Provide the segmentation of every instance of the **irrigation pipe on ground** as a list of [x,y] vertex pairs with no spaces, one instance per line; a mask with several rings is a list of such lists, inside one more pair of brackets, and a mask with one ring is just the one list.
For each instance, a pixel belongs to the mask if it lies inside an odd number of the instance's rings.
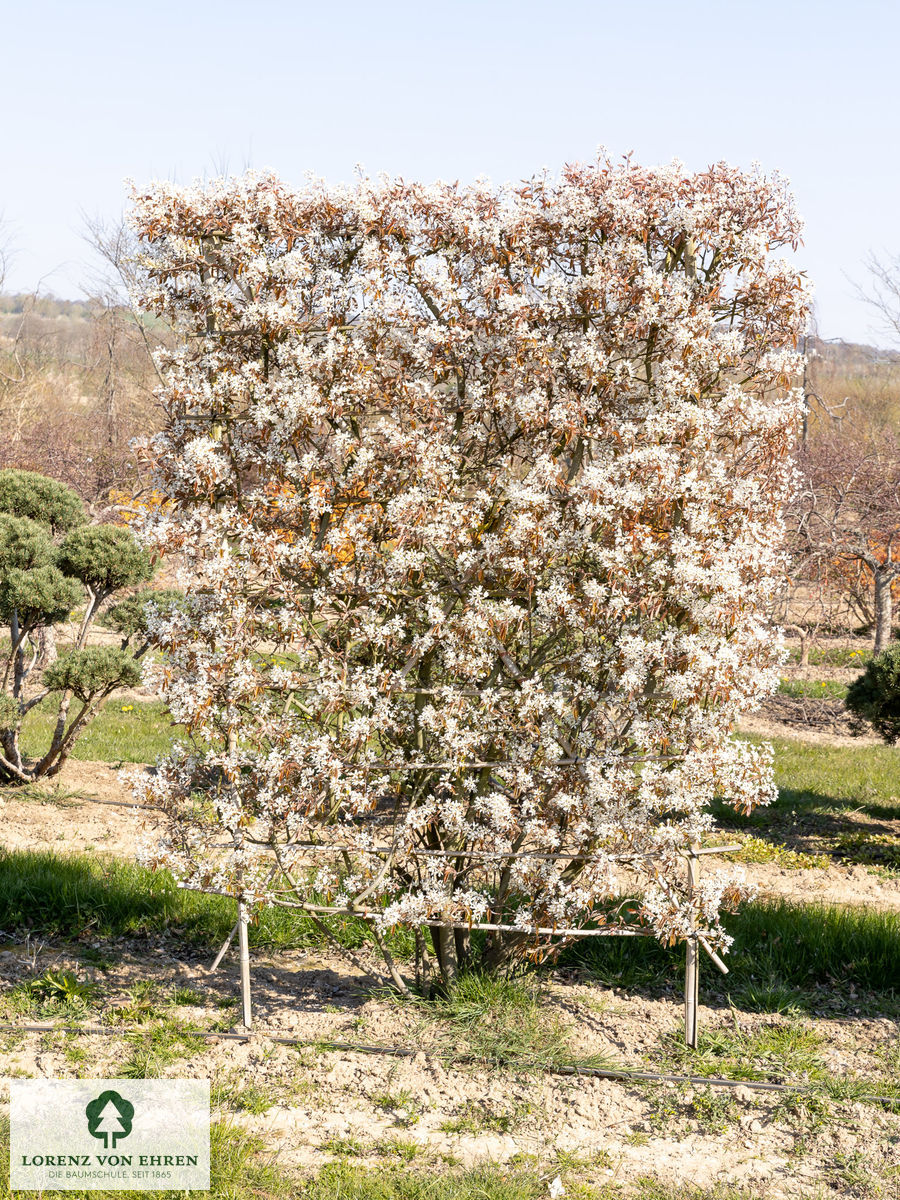
[[[572,1065],[551,1066],[505,1059],[500,1065],[510,1070],[521,1069],[536,1070],[540,1073],[571,1077],[599,1078],[625,1082],[670,1082],[733,1088],[744,1087],[754,1090],[798,1094],[816,1092],[815,1085],[787,1084],[710,1076],[687,1075]],[[314,1040],[268,1032],[191,1030],[179,1030],[181,1036],[240,1041],[266,1040],[280,1044],[314,1047],[322,1050],[402,1057],[413,1057],[421,1052],[450,1064],[466,1065],[487,1064],[491,1061],[472,1055],[430,1053],[414,1048],[360,1044],[351,1042],[324,1040]],[[130,1027],[29,1025],[2,1024],[0,1032],[70,1033],[85,1036],[151,1035],[152,1030]],[[900,1096],[867,1095],[852,1098],[900,1107]]]

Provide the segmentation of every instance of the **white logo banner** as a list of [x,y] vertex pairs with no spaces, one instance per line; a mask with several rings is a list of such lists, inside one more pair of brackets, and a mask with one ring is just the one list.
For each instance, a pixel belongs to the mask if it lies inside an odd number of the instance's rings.
[[10,1081],[10,1185],[12,1190],[208,1190],[210,1174],[210,1092],[208,1080],[14,1080]]

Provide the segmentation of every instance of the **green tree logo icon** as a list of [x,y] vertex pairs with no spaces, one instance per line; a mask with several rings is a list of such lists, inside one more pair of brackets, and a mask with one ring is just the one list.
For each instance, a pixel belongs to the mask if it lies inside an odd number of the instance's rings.
[[85,1110],[88,1121],[88,1129],[92,1136],[103,1139],[105,1149],[115,1149],[117,1141],[129,1135],[132,1129],[132,1121],[134,1114],[134,1106],[114,1090],[106,1090],[88,1104]]

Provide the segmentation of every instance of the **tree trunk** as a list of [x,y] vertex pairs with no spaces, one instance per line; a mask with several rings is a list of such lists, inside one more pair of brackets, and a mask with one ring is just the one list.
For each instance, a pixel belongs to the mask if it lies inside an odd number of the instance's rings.
[[507,967],[514,959],[521,946],[527,941],[530,935],[523,932],[494,931],[489,934],[484,946],[480,960],[481,969],[490,974],[498,972]]
[[448,987],[455,982],[458,972],[456,945],[453,928],[449,925],[445,926],[433,927],[433,938],[443,983]]
[[807,630],[796,624],[790,624],[785,626],[786,631],[794,630],[800,641],[800,666],[805,667],[809,665],[809,636]]
[[38,653],[36,667],[41,670],[45,669],[58,659],[56,640],[56,632],[54,626],[40,626],[36,632],[35,637]]
[[469,931],[464,929],[454,929],[454,937],[457,965],[459,969],[465,970],[469,964],[471,953],[471,941]]
[[891,639],[892,627],[892,591],[893,573],[875,572],[875,637],[874,652],[877,656],[886,649]]

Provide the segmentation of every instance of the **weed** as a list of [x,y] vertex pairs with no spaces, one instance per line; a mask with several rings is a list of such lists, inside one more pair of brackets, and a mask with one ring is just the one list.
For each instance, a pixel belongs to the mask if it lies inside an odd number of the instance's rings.
[[683,1115],[683,1106],[677,1089],[671,1084],[650,1082],[636,1088],[645,1096],[650,1108],[646,1123],[652,1132],[661,1134],[671,1131],[676,1125],[680,1126]]
[[362,1144],[355,1138],[346,1136],[340,1137],[335,1135],[325,1140],[322,1144],[322,1150],[337,1156],[361,1156],[364,1152]]
[[832,1106],[827,1097],[816,1092],[798,1092],[780,1096],[776,1103],[773,1114],[776,1120],[785,1121],[812,1131],[822,1127],[832,1116]]
[[31,783],[16,789],[15,794],[15,800],[45,804],[51,804],[61,807],[71,807],[86,800],[90,800],[94,797],[79,790],[64,790],[63,786],[58,783],[49,787],[45,784]]
[[740,849],[725,856],[728,860],[751,864],[756,863],[772,863],[788,869],[825,869],[831,864],[830,856],[823,854],[814,854],[795,851],[783,845],[750,835],[743,835]]
[[880,1190],[877,1179],[867,1167],[868,1155],[862,1151],[856,1151],[851,1153],[835,1153],[832,1168],[833,1172],[846,1188],[858,1194],[867,1195],[877,1195]]
[[43,975],[22,985],[24,991],[30,996],[36,999],[70,1004],[90,1001],[98,990],[96,985],[88,981],[80,980],[71,972],[54,972],[48,969]]
[[68,1036],[63,1046],[63,1052],[64,1056],[69,1063],[76,1067],[80,1066],[86,1062],[88,1057],[87,1053],[79,1041],[77,1037]]
[[893,875],[900,870],[900,837],[889,833],[879,833],[868,830],[842,832],[836,835],[834,852],[836,857],[856,863],[881,867]]
[[697,1088],[689,1104],[689,1112],[704,1132],[714,1134],[725,1134],[738,1120],[739,1110],[732,1096],[706,1088]]
[[277,1099],[264,1089],[256,1085],[248,1084],[241,1087],[234,1087],[227,1096],[228,1102],[233,1109],[240,1112],[247,1112],[254,1115],[262,1115],[275,1105]]
[[393,1137],[383,1139],[376,1144],[376,1152],[385,1157],[398,1157],[407,1162],[411,1161],[423,1153],[422,1148],[415,1141]]
[[666,1061],[679,1066],[690,1065],[691,1073],[697,1075],[723,1075],[751,1080],[787,1080],[799,1076],[805,1080],[825,1077],[825,1070],[819,1053],[823,1040],[822,1036],[809,1026],[796,1022],[768,1023],[748,1032],[723,1028],[701,1030],[697,1050],[691,1051],[670,1034],[662,1038]]
[[119,1077],[137,1079],[159,1077],[169,1065],[188,1054],[198,1052],[204,1047],[201,1039],[189,1035],[173,1024],[164,1024],[132,1036],[127,1036],[127,1040],[133,1047],[132,1052],[119,1069]]
[[78,953],[79,958],[86,964],[105,974],[114,966],[117,960],[109,951],[90,946],[79,948]]
[[177,1006],[203,1006],[207,1003],[207,998],[203,993],[198,990],[187,987],[177,987],[173,988],[171,1003]]
[[415,1112],[418,1107],[418,1103],[409,1090],[403,1089],[396,1092],[387,1092],[374,1095],[370,1098],[374,1106],[386,1111],[394,1110]]
[[511,1110],[505,1111],[496,1110],[484,1101],[476,1102],[472,1101],[465,1105],[456,1116],[442,1123],[440,1127],[444,1132],[459,1134],[469,1133],[475,1135],[485,1132],[509,1133],[517,1122],[532,1110],[528,1105],[518,1106]]

